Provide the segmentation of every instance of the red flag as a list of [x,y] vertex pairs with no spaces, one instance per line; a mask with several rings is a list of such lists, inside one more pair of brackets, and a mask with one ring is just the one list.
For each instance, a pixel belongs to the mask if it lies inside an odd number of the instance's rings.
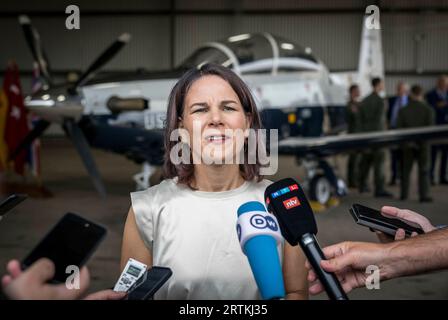
[[3,90],[2,88],[0,91],[0,172],[5,171],[7,170],[8,166],[8,148],[5,139],[5,133],[6,121],[8,110],[8,103],[6,95]]
[[[8,146],[9,153],[14,152],[29,132],[27,120],[27,111],[24,106],[24,104],[19,76],[18,65],[14,62],[9,62],[4,77],[3,88],[8,100],[8,107],[5,132],[5,140]],[[23,150],[14,160],[14,171],[21,175],[24,175],[24,167],[26,159],[26,150]]]

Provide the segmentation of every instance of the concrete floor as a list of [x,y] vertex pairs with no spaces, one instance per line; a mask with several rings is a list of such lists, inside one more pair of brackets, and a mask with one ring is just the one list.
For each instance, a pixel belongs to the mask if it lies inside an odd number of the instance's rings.
[[[107,199],[101,199],[94,190],[78,156],[67,140],[61,139],[48,139],[43,141],[42,159],[44,184],[53,194],[53,198],[29,198],[10,213],[0,224],[0,270],[4,270],[7,261],[12,258],[22,259],[42,237],[50,227],[68,211],[76,212],[108,227],[108,235],[88,264],[92,279],[90,291],[96,291],[113,286],[119,275],[119,265],[121,238],[127,211],[130,205],[129,192],[133,192],[134,184],[130,176],[140,171],[140,167],[120,156],[96,150],[93,153],[107,187],[108,195]],[[411,209],[424,214],[435,224],[448,223],[448,199],[447,195],[448,187],[437,186],[432,189],[432,195],[435,200],[432,204],[420,204],[417,199],[415,182],[411,190],[411,200],[404,202],[396,200],[399,191],[397,187],[389,188],[395,195],[395,199],[379,200],[367,195],[360,195],[354,192],[342,199],[340,205],[316,214],[319,230],[318,238],[322,246],[346,240],[365,241],[376,241],[376,236],[365,228],[355,225],[348,211],[351,204],[357,202],[376,208],[386,204]],[[356,289],[348,296],[353,299],[448,299],[448,271],[425,275],[392,280],[381,284],[381,290]],[[300,177],[302,171],[292,157],[281,157],[278,175],[269,179],[276,179],[291,176]],[[330,160],[341,174],[344,174],[345,157],[340,157]],[[312,299],[327,299],[324,294]]]

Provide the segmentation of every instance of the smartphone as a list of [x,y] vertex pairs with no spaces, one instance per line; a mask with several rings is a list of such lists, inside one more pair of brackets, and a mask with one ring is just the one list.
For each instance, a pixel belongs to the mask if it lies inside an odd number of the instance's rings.
[[12,194],[0,203],[0,220],[11,210],[16,206],[26,199],[29,196],[25,194]]
[[55,275],[51,282],[56,283],[64,283],[69,275],[66,271],[66,267],[74,265],[81,269],[96,249],[105,236],[107,232],[105,228],[82,217],[73,213],[67,213],[62,218],[49,232],[23,261],[22,266],[24,270],[41,258],[46,257],[53,261],[55,265]]
[[152,299],[154,295],[171,276],[173,271],[170,268],[153,266],[153,267],[145,272],[134,285],[134,286],[129,289],[128,294],[128,300],[148,300]]
[[399,219],[393,218],[389,218],[382,215],[380,211],[358,204],[353,204],[351,208],[350,207],[350,212],[356,223],[363,226],[368,227],[374,230],[380,231],[393,237],[394,237],[396,232],[399,228],[404,229],[406,237],[410,237],[413,232],[420,234],[425,233],[422,229],[414,225],[405,222]]

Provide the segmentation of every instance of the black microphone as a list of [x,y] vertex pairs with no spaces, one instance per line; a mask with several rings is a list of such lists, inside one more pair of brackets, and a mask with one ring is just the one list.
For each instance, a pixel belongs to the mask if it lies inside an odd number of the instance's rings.
[[305,195],[298,182],[291,178],[287,178],[276,182],[267,187],[265,194],[265,200],[268,211],[275,215],[279,223],[282,235],[288,242],[292,246],[300,245],[308,260],[316,273],[328,296],[332,300],[348,300],[347,296],[343,290],[335,274],[327,272],[321,267],[320,262],[326,259],[316,239],[317,227],[313,212]]

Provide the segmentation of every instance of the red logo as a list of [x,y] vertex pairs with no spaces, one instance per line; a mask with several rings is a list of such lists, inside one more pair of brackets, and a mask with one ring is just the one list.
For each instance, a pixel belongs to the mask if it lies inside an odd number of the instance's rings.
[[288,210],[295,207],[302,205],[296,195],[295,197],[288,199],[284,201],[283,202],[284,205],[287,210]]
[[298,185],[296,184],[289,186],[290,191],[297,190],[298,190]]

